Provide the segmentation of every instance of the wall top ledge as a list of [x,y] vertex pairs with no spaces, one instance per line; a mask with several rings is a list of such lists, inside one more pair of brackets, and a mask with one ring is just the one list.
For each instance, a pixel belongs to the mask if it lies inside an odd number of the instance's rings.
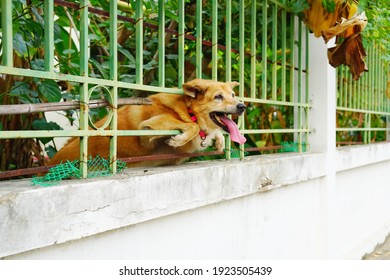
[[62,181],[58,186],[46,187],[31,186],[31,180],[26,179],[0,182],[0,191],[0,258],[30,250],[78,239],[153,219],[244,196],[266,191],[283,186],[324,176],[323,154],[306,154],[282,154],[247,157],[243,160],[234,159],[229,161],[221,160],[188,163],[182,165],[147,169],[143,168],[129,169],[113,176],[94,179]]

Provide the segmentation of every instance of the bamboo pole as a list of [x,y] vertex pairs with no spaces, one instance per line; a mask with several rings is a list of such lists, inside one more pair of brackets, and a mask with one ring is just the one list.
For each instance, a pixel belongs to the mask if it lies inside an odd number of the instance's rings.
[[[28,114],[41,112],[58,111],[62,111],[75,109],[79,109],[81,103],[78,101],[68,101],[64,102],[41,103],[37,104],[26,104],[4,105],[0,105],[0,115],[7,115]],[[151,100],[146,98],[118,98],[118,105],[151,105]],[[105,98],[100,100],[91,100],[89,103],[89,109],[99,108],[111,105]]]

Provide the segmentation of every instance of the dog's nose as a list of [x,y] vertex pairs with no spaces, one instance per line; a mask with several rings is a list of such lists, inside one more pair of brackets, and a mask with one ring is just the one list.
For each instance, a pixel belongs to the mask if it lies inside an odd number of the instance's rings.
[[241,114],[242,113],[245,111],[246,107],[243,103],[239,103],[236,107],[238,112]]

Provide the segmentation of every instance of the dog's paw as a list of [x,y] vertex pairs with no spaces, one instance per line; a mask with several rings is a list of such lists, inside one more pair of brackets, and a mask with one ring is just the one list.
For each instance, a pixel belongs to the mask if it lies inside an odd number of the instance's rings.
[[183,134],[179,134],[174,136],[173,136],[169,139],[165,141],[167,144],[173,147],[179,147],[184,145],[189,142],[189,139]]
[[225,147],[225,139],[223,135],[221,134],[217,134],[215,138],[215,147],[218,152],[220,152],[224,151]]

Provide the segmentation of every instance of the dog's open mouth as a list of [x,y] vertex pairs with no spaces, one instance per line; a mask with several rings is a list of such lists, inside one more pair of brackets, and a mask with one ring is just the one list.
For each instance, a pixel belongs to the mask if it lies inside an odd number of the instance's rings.
[[246,138],[240,133],[237,126],[235,122],[229,118],[228,117],[226,113],[218,112],[211,112],[210,114],[210,118],[219,126],[225,131],[230,134],[231,140],[238,143],[242,144],[246,142]]

